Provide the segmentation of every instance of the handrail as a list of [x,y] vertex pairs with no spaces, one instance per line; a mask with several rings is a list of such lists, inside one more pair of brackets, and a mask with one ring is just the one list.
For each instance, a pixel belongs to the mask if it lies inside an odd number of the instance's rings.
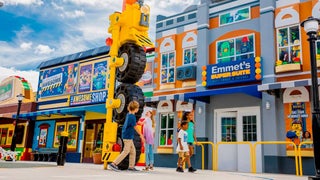
[[290,141],[258,141],[260,142],[255,142],[253,148],[254,152],[253,150],[253,173],[256,173],[256,146],[260,144],[260,145],[265,144],[292,144],[294,148],[295,159],[296,169],[296,175],[299,176],[298,167],[299,163],[298,165],[297,150],[296,144]]
[[250,158],[251,170],[252,173],[253,169],[253,150],[252,143],[250,142],[240,141],[242,142],[219,142],[217,143],[215,154],[216,152],[215,166],[214,170],[217,171],[218,167],[218,149],[219,145],[224,144],[234,144],[232,145],[237,144],[235,145],[245,144],[249,145],[250,151]]
[[301,145],[306,144],[313,144],[313,141],[304,141],[306,142],[301,142],[298,147],[298,151],[299,161],[299,168],[300,176],[303,176],[302,163],[301,149]]
[[202,147],[202,169],[204,169],[204,148],[203,144],[210,144],[212,147],[212,170],[214,170],[214,159],[213,161],[214,157],[215,148],[214,150],[214,148],[215,146],[213,142],[209,141],[205,141],[199,142],[198,140],[198,145],[199,143]]

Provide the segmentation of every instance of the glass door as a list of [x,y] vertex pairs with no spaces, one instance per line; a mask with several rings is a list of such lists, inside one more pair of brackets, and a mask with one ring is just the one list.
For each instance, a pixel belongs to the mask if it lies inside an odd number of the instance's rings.
[[102,147],[103,133],[104,124],[100,122],[87,122],[85,128],[84,146],[83,155],[83,162],[86,163],[91,163],[93,162],[92,153],[96,148],[100,148]]

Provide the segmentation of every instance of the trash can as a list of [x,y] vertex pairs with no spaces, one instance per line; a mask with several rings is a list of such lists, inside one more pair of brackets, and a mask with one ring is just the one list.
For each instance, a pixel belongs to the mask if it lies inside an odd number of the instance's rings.
[[66,159],[67,144],[68,140],[68,133],[64,131],[64,132],[61,133],[60,141],[57,157],[57,165],[60,166],[64,166]]

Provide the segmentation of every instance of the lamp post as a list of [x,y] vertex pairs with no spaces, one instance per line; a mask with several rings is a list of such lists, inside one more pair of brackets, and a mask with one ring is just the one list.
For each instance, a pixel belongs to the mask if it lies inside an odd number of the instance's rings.
[[24,97],[22,94],[18,94],[20,95],[17,95],[18,101],[18,106],[16,118],[15,123],[14,133],[13,136],[10,149],[11,151],[15,151],[16,145],[16,141],[17,127],[20,113],[20,109],[21,107],[22,101]]
[[313,149],[315,165],[315,176],[311,177],[308,178],[311,179],[320,179],[320,113],[319,100],[318,79],[317,72],[316,53],[315,42],[317,39],[317,35],[319,27],[319,24],[320,20],[311,16],[307,19],[301,23],[301,26],[305,28],[304,29],[309,37],[308,39],[310,47],[310,51],[311,71],[311,78],[312,84],[311,89],[313,110],[312,108],[312,130],[313,142],[314,146]]

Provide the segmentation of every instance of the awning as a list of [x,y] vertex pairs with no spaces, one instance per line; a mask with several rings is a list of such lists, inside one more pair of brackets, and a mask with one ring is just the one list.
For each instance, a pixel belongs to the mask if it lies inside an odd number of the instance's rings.
[[[258,91],[263,91],[279,89],[288,88],[303,86],[311,86],[311,80],[309,79],[302,79],[304,80],[287,81],[282,82],[268,83],[262,84],[258,86]],[[320,80],[319,78],[318,81]]]
[[257,86],[258,85],[248,85],[246,86],[239,86],[235,87],[223,88],[209,90],[198,92],[186,93],[184,94],[184,98],[188,99],[192,99],[208,103],[210,103],[210,98],[207,98],[214,95],[226,94],[230,94],[241,93],[250,95],[255,97],[260,98],[262,97],[261,92],[258,91]]
[[168,95],[160,96],[146,97],[145,100],[146,103],[152,102],[156,102],[164,100],[178,100],[182,101],[189,102],[193,103],[193,100],[188,98],[185,98],[185,94],[179,93],[181,94]]
[[[107,113],[106,112],[105,104],[99,104],[97,105],[82,106],[76,107],[71,107],[55,109],[46,110],[42,110],[35,112],[23,113],[19,115],[19,118],[28,118],[40,116],[47,116],[49,117],[51,115],[63,115],[61,116],[68,115],[78,116],[85,115],[83,114],[87,111],[88,112]],[[16,114],[15,114],[11,117],[16,118]]]

